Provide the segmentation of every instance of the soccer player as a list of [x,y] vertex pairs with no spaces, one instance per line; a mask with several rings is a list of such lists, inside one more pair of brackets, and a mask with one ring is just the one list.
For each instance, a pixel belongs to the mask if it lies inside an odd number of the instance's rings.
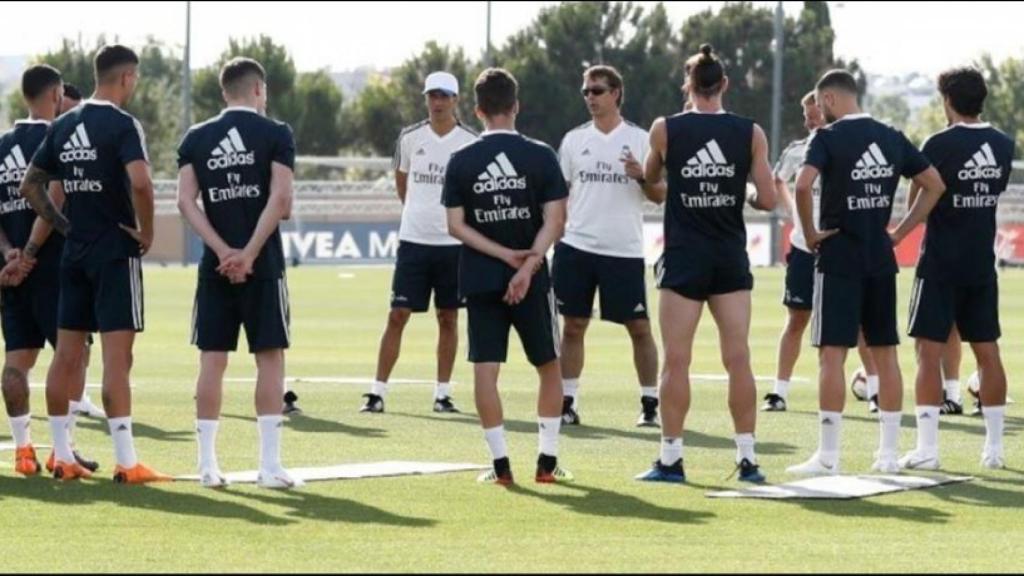
[[[81,416],[101,419],[105,419],[106,415],[101,408],[93,403],[84,385],[84,372],[81,390],[81,394],[77,394],[74,389],[70,390],[72,401],[71,399],[69,416]],[[83,99],[81,92],[74,84],[64,82],[63,95],[57,117],[78,106]],[[87,368],[91,355],[92,337],[89,336],[84,362]]]
[[[909,333],[916,341],[918,368],[916,384],[917,448],[899,461],[904,468],[931,470],[939,469],[938,419],[943,399],[942,355],[955,325],[961,339],[971,345],[982,376],[981,397],[986,429],[985,444],[981,459],[982,466],[991,469],[1004,468],[1003,434],[1007,383],[998,343],[1001,334],[998,305],[998,280],[994,250],[998,201],[1010,181],[1015,141],[980,118],[988,92],[982,72],[972,68],[955,68],[942,73],[937,81],[950,127],[928,138],[921,150],[939,171],[948,191],[929,215],[911,299]],[[915,183],[912,195],[918,197],[921,188]]]
[[[283,351],[289,347],[289,302],[279,224],[291,211],[295,143],[290,127],[265,117],[267,98],[266,72],[257,61],[247,58],[233,58],[220,71],[220,84],[227,107],[218,116],[190,128],[179,147],[179,210],[206,244],[200,266],[193,319],[193,342],[201,352],[196,397],[200,479],[204,487],[224,487],[227,483],[218,466],[215,446],[228,353],[236,350],[240,328],[244,326],[250,351],[255,357],[257,373],[255,400],[260,441],[259,486],[271,488],[292,488],[301,484],[282,467],[280,455],[285,360]],[[201,196],[202,210],[195,200]]]
[[[29,118],[15,122],[14,129],[0,137],[0,185],[3,191],[0,195],[0,245],[6,264],[0,274],[2,288],[2,322],[6,353],[2,381],[3,395],[16,447],[15,470],[26,476],[38,475],[40,468],[30,436],[30,396],[28,376],[46,342],[55,347],[57,336],[58,265],[64,241],[60,235],[51,235],[49,227],[37,217],[31,206],[20,194],[19,188],[33,154],[43,140],[49,125],[57,115],[62,102],[62,80],[59,71],[47,65],[35,65],[26,70],[22,77],[22,94],[29,111]],[[85,383],[85,369],[83,364],[72,384],[76,394],[81,394]],[[50,182],[48,191],[58,205],[64,201],[60,183]],[[80,464],[94,471],[98,465],[84,459],[77,452],[73,454]],[[35,254],[26,255],[23,251],[29,243],[39,247]]]
[[538,401],[539,449],[535,479],[539,484],[572,481],[572,474],[558,465],[558,448],[561,418],[561,387],[557,314],[545,253],[564,233],[567,190],[555,152],[548,145],[526,138],[514,130],[519,109],[517,80],[505,69],[489,68],[480,73],[475,83],[476,113],[486,128],[480,139],[455,152],[449,161],[443,193],[450,233],[464,243],[459,266],[459,294],[467,299],[469,347],[469,361],[474,364],[475,403],[493,460],[493,469],[478,480],[507,486],[514,482],[505,439],[502,405],[497,386],[501,364],[506,361],[510,329],[516,329],[529,362],[537,368],[540,384]]
[[402,130],[397,142],[393,161],[396,188],[403,205],[397,262],[392,281],[391,308],[379,348],[376,377],[361,412],[383,413],[387,383],[399,356],[403,332],[412,314],[428,310],[432,293],[438,322],[437,377],[433,399],[433,411],[440,413],[458,413],[452,398],[451,378],[458,346],[458,312],[461,305],[457,284],[460,243],[448,233],[446,212],[441,200],[446,167],[453,152],[476,139],[476,134],[460,122],[456,115],[460,87],[454,75],[446,72],[433,72],[427,76],[423,92],[429,118]]
[[639,160],[645,158],[650,145],[647,131],[623,119],[620,111],[624,95],[623,79],[615,67],[592,66],[584,72],[582,94],[592,120],[565,134],[559,150],[563,176],[569,184],[568,221],[565,236],[555,249],[553,264],[554,287],[560,312],[565,320],[562,343],[563,424],[579,425],[578,389],[584,364],[584,338],[592,315],[595,292],[600,290],[601,319],[625,326],[632,342],[634,364],[641,390],[641,412],[637,426],[658,426],[658,353],[648,317],[643,239],[643,208],[645,199],[658,203],[664,202],[666,186],[646,183]]
[[[661,384],[662,436],[660,456],[649,471],[636,477],[640,481],[684,483],[683,432],[691,398],[689,374],[694,337],[706,302],[718,327],[722,361],[729,377],[729,405],[735,426],[737,452],[735,460],[741,482],[764,482],[755,453],[757,394],[750,358],[749,339],[752,282],[743,215],[745,202],[760,210],[773,210],[775,199],[767,140],[762,129],[753,121],[724,111],[722,100],[729,85],[724,66],[707,43],[684,64],[692,110],[654,121],[651,130],[651,152],[646,159],[645,176],[649,183],[659,183],[667,172],[668,190],[665,218],[665,251],[656,269],[660,294],[660,322],[665,358]],[[748,178],[753,181],[757,193],[747,197]]]
[[[844,364],[848,349],[856,346],[861,329],[879,370],[880,448],[872,470],[897,474],[902,401],[902,383],[897,354],[899,339],[896,327],[896,276],[898,269],[893,250],[894,240],[904,237],[909,229],[922,221],[945,188],[937,172],[902,133],[860,112],[856,79],[846,70],[832,70],[823,75],[816,85],[816,99],[829,125],[820,128],[811,139],[796,185],[798,211],[809,248],[817,251],[811,344],[819,348],[820,432],[819,450],[805,463],[789,468],[789,473],[805,475],[838,475],[840,459],[840,435],[845,397]],[[894,197],[901,175],[912,179],[925,190],[891,237],[888,231]],[[820,177],[822,186],[820,224],[816,229],[813,212],[813,182]]]
[[[793,371],[800,354],[803,335],[810,320],[813,291],[813,277],[814,255],[807,247],[799,220],[796,216],[796,205],[788,186],[800,168],[809,137],[797,140],[788,145],[780,156],[774,171],[774,185],[777,196],[792,218],[793,226],[790,237],[791,248],[786,259],[787,263],[783,304],[788,310],[787,323],[780,338],[778,354],[778,371],[773,391],[764,398],[763,411],[784,412],[787,408],[789,386]],[[801,99],[805,127],[810,135],[825,123],[812,90]],[[814,182],[814,208],[816,216],[819,210],[820,188],[819,181]]]
[[[93,97],[53,122],[34,157],[20,191],[42,218],[66,238],[60,265],[57,347],[47,379],[47,400],[55,454],[54,476],[65,481],[90,476],[90,472],[75,462],[67,429],[70,389],[83,364],[88,335],[95,330],[101,333],[104,369],[103,398],[116,455],[115,482],[135,484],[171,479],[138,462],[132,434],[130,374],[134,339],[144,326],[141,257],[149,250],[153,239],[153,189],[141,124],[121,108],[133,95],[138,79],[138,56],[122,44],[101,47],[94,60],[96,91]],[[66,197],[63,213],[53,204],[45,188],[50,179],[61,179]],[[40,247],[29,241],[23,252],[34,258]]]

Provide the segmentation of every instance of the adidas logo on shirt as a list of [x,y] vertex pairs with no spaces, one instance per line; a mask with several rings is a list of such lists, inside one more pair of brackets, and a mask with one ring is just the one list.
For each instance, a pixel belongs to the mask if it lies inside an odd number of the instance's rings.
[[478,175],[478,182],[473,185],[474,192],[478,194],[511,190],[524,190],[528,187],[526,177],[520,177],[503,151],[489,164],[484,172]]
[[881,150],[876,143],[872,143],[857,162],[854,169],[851,174],[851,178],[855,181],[864,180],[873,180],[887,178],[891,178],[894,174],[894,167],[887,160]]
[[581,156],[590,156],[591,154],[590,150],[589,149],[585,149],[581,152]]
[[19,145],[15,145],[0,165],[0,185],[14,183],[20,183],[24,178],[27,168],[27,164],[23,153]]
[[699,150],[696,155],[687,161],[687,165],[682,168],[681,173],[682,178],[716,178],[725,177],[730,178],[735,176],[735,165],[729,163],[717,142],[712,139]]
[[236,127],[232,127],[228,132],[226,136],[211,153],[212,157],[207,163],[208,169],[212,170],[223,169],[238,166],[255,164],[255,153],[246,151],[245,145]]
[[79,123],[68,141],[63,146],[63,151],[59,156],[59,160],[64,163],[80,161],[93,161],[97,160],[97,152],[92,146],[91,142],[83,124]]
[[988,179],[999,179],[1002,175],[1002,170],[995,158],[991,147],[988,143],[984,143],[978,151],[965,163],[963,169],[957,174],[960,181]]
[[426,155],[426,152],[424,148],[419,148],[417,152],[416,151],[416,156],[422,156]]

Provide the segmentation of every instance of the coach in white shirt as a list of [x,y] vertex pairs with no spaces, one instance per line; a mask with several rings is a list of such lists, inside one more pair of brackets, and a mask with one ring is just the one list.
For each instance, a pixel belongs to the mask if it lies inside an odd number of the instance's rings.
[[620,112],[624,94],[623,79],[615,68],[603,65],[589,68],[583,75],[582,95],[593,120],[565,134],[559,153],[563,174],[570,187],[566,234],[555,250],[553,274],[559,309],[564,318],[561,364],[563,379],[563,423],[580,424],[578,412],[578,389],[584,363],[584,338],[592,313],[596,291],[600,293],[601,319],[625,326],[632,340],[634,361],[642,394],[642,411],[637,426],[658,426],[658,352],[651,332],[646,295],[643,235],[643,207],[645,198],[659,204],[665,200],[666,185],[651,186],[644,182],[642,162],[649,150],[649,136],[645,130],[623,119]]
[[446,210],[441,201],[446,167],[453,152],[476,139],[477,134],[462,124],[456,116],[459,88],[457,78],[448,72],[433,72],[426,79],[423,93],[430,118],[403,129],[398,139],[393,162],[397,192],[403,204],[397,261],[392,283],[391,309],[380,345],[376,376],[360,412],[383,413],[388,380],[399,356],[403,330],[412,313],[428,311],[432,292],[439,328],[437,378],[433,406],[434,412],[459,412],[453,404],[450,381],[457,351],[458,310],[462,305],[457,286],[460,242],[448,234]]

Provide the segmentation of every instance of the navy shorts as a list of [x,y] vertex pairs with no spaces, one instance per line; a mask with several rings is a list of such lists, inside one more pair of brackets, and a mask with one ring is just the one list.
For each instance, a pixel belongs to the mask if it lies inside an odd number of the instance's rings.
[[1001,336],[998,307],[999,293],[997,281],[973,286],[958,286],[937,280],[917,277],[915,281],[910,307],[909,336],[943,343],[947,341],[954,325],[958,328],[962,341],[972,343],[996,342]]
[[265,279],[253,278],[242,284],[231,284],[228,279],[221,277],[199,277],[193,311],[192,342],[203,352],[228,352],[237,350],[240,329],[244,326],[250,353],[256,353],[268,350],[289,348],[290,342],[290,311],[287,284],[285,277]]
[[897,280],[895,274],[870,277],[845,276],[825,274],[815,271],[812,325],[812,344],[817,347],[838,347],[855,348],[858,342],[858,334],[862,330],[868,347],[895,346],[899,344],[897,324]]
[[539,288],[543,284],[535,280],[524,300],[517,305],[511,306],[502,301],[505,292],[493,292],[471,295],[467,298],[469,349],[469,362],[474,363],[504,363],[507,359],[510,329],[515,328],[529,361],[534,366],[539,367],[557,359],[560,354],[560,336],[553,291]]
[[665,251],[655,267],[658,288],[671,290],[688,299],[698,301],[707,301],[710,297],[741,291],[753,290],[754,280],[750,271],[749,262],[744,254],[742,260],[731,263],[695,256],[684,250],[674,249]]
[[48,341],[52,347],[56,349],[59,288],[56,269],[45,270],[37,269],[19,286],[2,289],[2,328],[6,352],[42,349]]
[[459,309],[463,304],[458,293],[458,271],[461,246],[433,246],[401,241],[397,253],[397,260],[392,282],[391,309],[399,308],[410,309],[414,312],[426,312],[429,308],[430,298],[433,291],[435,309]]
[[602,320],[622,324],[633,320],[648,319],[645,277],[645,263],[643,258],[628,258],[604,256],[583,251],[564,243],[556,245],[553,263],[553,281],[559,312],[564,316],[576,318],[591,318],[596,292],[600,291],[600,308]]
[[788,308],[794,310],[810,311],[813,307],[814,276],[815,270],[815,255],[794,247],[790,250],[786,260],[787,264],[785,280],[785,292],[782,303]]
[[59,276],[60,292],[58,307],[58,328],[65,330],[83,332],[98,332],[102,333],[122,331],[142,332],[144,328],[144,312],[141,258],[121,258],[100,263],[61,263]]

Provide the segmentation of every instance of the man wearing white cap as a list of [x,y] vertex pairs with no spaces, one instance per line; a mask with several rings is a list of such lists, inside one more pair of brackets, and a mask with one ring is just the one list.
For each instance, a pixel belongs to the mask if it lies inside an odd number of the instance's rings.
[[392,283],[391,308],[379,348],[376,376],[361,412],[382,413],[389,378],[399,356],[403,331],[412,313],[428,311],[432,292],[439,328],[437,351],[437,376],[433,406],[435,412],[451,413],[458,412],[452,400],[451,380],[458,344],[458,310],[462,305],[457,285],[460,242],[448,234],[446,211],[441,201],[446,166],[452,153],[477,138],[477,134],[462,124],[456,116],[459,88],[457,78],[448,72],[433,72],[427,76],[423,92],[430,118],[402,129],[397,141],[393,162],[397,192],[403,204],[397,261]]

